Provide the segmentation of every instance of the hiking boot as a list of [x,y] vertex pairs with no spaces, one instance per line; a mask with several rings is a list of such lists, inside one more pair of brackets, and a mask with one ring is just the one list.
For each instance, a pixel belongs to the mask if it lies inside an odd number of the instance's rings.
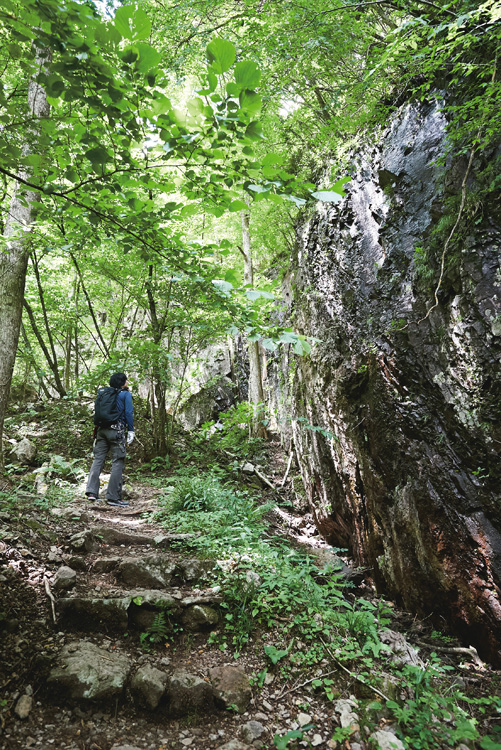
[[86,499],[90,502],[98,502],[99,500],[100,499],[96,496],[92,494],[88,494],[87,496],[86,494]]
[[127,507],[129,506],[129,502],[121,499],[119,500],[107,500],[107,504],[111,506],[122,507]]

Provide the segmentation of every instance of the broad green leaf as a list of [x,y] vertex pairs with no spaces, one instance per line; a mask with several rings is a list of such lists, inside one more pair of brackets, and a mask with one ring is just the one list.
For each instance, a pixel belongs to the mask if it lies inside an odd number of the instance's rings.
[[271,645],[264,646],[264,650],[266,654],[273,664],[277,664],[281,659],[288,655],[289,651],[290,650],[286,649],[278,650],[275,646]]
[[296,206],[301,207],[306,204],[306,200],[297,196],[290,194],[282,194],[284,199],[285,199],[296,204]]
[[114,24],[116,29],[123,38],[132,40],[133,39],[131,27],[131,21],[133,10],[132,6],[122,6],[116,10],[114,18]]
[[238,272],[234,269],[228,269],[225,274],[225,281],[230,283],[234,286],[239,283],[239,277]]
[[233,82],[230,82],[226,84],[226,90],[229,97],[233,97],[234,98],[238,97],[243,87],[238,85]]
[[233,64],[235,60],[236,54],[235,48],[233,44],[227,40],[219,38],[215,38],[209,44],[206,49],[207,58],[213,69],[216,73],[221,74],[227,72]]
[[215,74],[211,71],[209,71],[207,75],[209,89],[211,93],[212,92],[216,90],[217,85],[217,78]]
[[47,95],[53,98],[57,98],[61,95],[65,88],[65,82],[59,78],[56,74],[53,74],[48,77],[47,83],[45,85]]
[[245,138],[251,141],[256,141],[264,139],[264,136],[261,127],[257,121],[252,121],[247,127],[245,131]]
[[230,204],[228,208],[230,212],[234,212],[242,210],[246,210],[248,208],[247,204],[244,201],[237,199],[233,201]]
[[269,192],[270,188],[269,187],[265,187],[261,185],[254,184],[250,184],[247,188],[255,193],[265,193]]
[[338,203],[342,200],[342,196],[340,193],[332,191],[318,191],[310,193],[313,197],[319,201],[326,202]]
[[275,341],[269,338],[264,338],[261,343],[264,348],[270,351],[275,351],[277,347],[277,345]]
[[246,60],[238,63],[235,67],[235,81],[241,88],[248,89],[255,89],[259,84],[261,76],[261,73],[256,63],[251,61]]
[[137,63],[137,68],[144,74],[145,74],[160,63],[162,57],[159,52],[146,43],[143,42],[136,45],[139,51],[139,60]]
[[251,115],[255,115],[260,111],[262,102],[261,97],[256,93],[247,89],[242,91],[239,97],[239,101],[241,110],[246,114]]
[[125,40],[136,41],[148,38],[151,33],[151,23],[145,11],[141,8],[134,8],[130,6],[121,6],[115,11],[114,24],[116,29]]
[[188,101],[187,106],[188,111],[192,116],[196,117],[204,113],[205,105],[202,99],[198,98],[195,98]]
[[247,298],[252,301],[262,298],[274,300],[275,296],[271,293],[263,290],[252,289],[248,289],[243,292]]
[[200,207],[198,203],[193,203],[185,206],[181,209],[180,214],[184,216],[190,216],[194,215],[198,213],[200,209]]
[[343,196],[345,196],[345,192],[343,189],[343,187],[346,183],[351,182],[352,178],[348,176],[338,180],[332,187],[331,190],[338,192]]
[[294,352],[300,356],[310,353],[311,349],[311,345],[303,338],[299,338],[294,346]]
[[262,163],[263,167],[268,166],[272,166],[282,164],[284,160],[283,156],[273,153],[269,153],[264,156],[261,163]]
[[233,289],[233,284],[228,281],[223,280],[219,279],[214,279],[216,280],[212,280],[212,284],[225,296],[230,296]]
[[298,335],[294,333],[285,331],[281,334],[279,338],[280,342],[281,342],[285,344],[294,344],[296,343],[298,339]]
[[171,108],[171,101],[164,95],[160,92],[157,92],[151,108],[154,115],[166,114]]

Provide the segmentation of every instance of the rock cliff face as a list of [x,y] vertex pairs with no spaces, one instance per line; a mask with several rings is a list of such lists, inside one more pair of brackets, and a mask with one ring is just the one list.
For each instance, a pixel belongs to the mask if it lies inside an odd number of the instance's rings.
[[[322,534],[334,545],[349,548],[359,564],[369,566],[378,589],[399,597],[407,607],[449,623],[486,658],[501,664],[501,503],[500,499],[501,399],[501,326],[500,215],[477,212],[474,220],[462,222],[448,250],[438,304],[427,317],[439,272],[440,256],[448,232],[433,236],[434,228],[447,224],[448,197],[460,194],[467,161],[441,169],[434,164],[444,149],[445,123],[438,107],[407,105],[374,146],[355,161],[353,180],[347,187],[347,196],[339,205],[323,204],[300,229],[295,260],[287,289],[297,330],[320,339],[309,358],[297,358],[295,377],[290,390],[294,438],[311,509]],[[310,426],[326,428],[334,437],[312,430]]]

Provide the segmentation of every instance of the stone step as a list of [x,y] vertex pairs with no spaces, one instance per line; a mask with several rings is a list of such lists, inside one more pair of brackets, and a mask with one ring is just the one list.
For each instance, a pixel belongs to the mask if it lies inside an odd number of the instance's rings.
[[223,601],[219,593],[209,592],[188,596],[176,591],[172,593],[155,589],[137,589],[119,595],[99,597],[62,597],[57,602],[58,626],[64,629],[91,632],[123,633],[129,628],[146,632],[152,625],[155,617],[159,612],[165,615],[167,624],[179,623],[190,632],[210,631],[217,627],[220,618],[216,607]]
[[193,674],[182,668],[171,668],[168,658],[159,662],[133,663],[126,652],[112,651],[85,640],[77,640],[65,645],[59,652],[48,674],[46,682],[51,692],[58,698],[70,703],[83,704],[87,703],[110,704],[118,700],[131,701],[139,708],[151,711],[162,709],[171,717],[211,713],[218,708],[245,713],[251,700],[251,689],[248,677],[241,668],[229,665],[210,669],[205,677]]
[[149,555],[119,557],[117,556],[97,559],[92,566],[92,573],[113,573],[117,581],[122,584],[133,587],[156,588],[166,588],[176,583],[190,583],[203,579],[216,564],[212,561],[203,561],[196,558],[175,558],[170,555],[159,553],[153,553]]

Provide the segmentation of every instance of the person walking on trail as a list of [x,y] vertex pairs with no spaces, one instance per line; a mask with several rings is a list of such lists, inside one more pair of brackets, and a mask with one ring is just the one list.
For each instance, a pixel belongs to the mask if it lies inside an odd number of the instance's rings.
[[132,397],[127,384],[127,375],[119,372],[112,375],[109,382],[111,386],[99,389],[95,404],[94,422],[96,426],[94,432],[95,438],[93,450],[94,458],[86,486],[86,496],[90,501],[95,502],[99,501],[100,476],[107,454],[111,449],[112,468],[106,494],[107,503],[112,506],[125,507],[130,504],[122,498],[123,472],[126,454],[126,445],[132,443],[134,436]]

